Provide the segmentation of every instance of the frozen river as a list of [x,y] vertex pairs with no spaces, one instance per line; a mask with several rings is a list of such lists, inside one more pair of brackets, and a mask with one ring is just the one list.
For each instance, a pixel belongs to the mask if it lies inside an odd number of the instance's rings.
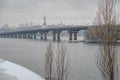
[[[42,76],[43,74],[44,60],[44,56],[46,48],[49,42],[49,41],[32,40],[16,39],[0,39],[0,58],[11,61],[18,64],[23,66],[29,69]],[[96,55],[98,52],[98,45],[96,44],[91,44],[82,42],[76,43],[64,42],[66,46],[67,50],[67,54],[68,52],[70,56],[69,63],[70,61],[69,72],[69,79],[72,80],[100,80],[100,75],[98,70],[96,66]],[[51,42],[55,45],[53,46],[56,47],[57,42]]]

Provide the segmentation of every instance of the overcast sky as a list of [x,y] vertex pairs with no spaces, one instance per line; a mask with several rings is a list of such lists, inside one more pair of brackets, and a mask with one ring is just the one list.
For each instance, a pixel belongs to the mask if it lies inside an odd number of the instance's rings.
[[[70,24],[84,24],[89,24],[93,19],[96,13],[98,4],[97,6],[99,0],[0,0],[0,25],[7,24],[11,25],[12,26],[16,26],[17,24],[21,24],[33,22],[35,24],[42,24],[43,22],[42,18],[44,17],[42,16],[47,16],[47,23],[50,24],[57,24],[63,22],[61,23]],[[117,5],[117,11],[120,15],[120,0],[118,0]]]

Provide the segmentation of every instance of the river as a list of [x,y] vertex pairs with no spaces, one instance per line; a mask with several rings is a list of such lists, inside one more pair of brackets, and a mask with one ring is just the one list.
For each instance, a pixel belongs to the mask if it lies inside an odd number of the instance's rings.
[[[0,39],[0,58],[11,61],[15,63],[25,67],[29,69],[42,76],[43,76],[44,70],[44,57],[46,48],[49,43],[49,41],[32,40],[24,39]],[[63,42],[66,46],[67,50],[67,52],[69,55],[69,80],[100,80],[101,78],[101,77],[96,65],[96,55],[99,51],[98,48],[98,44],[93,44],[81,42],[77,42],[77,43],[67,41],[63,41]],[[52,42],[53,46],[54,44],[54,49],[56,49],[55,47],[57,46],[57,42]]]

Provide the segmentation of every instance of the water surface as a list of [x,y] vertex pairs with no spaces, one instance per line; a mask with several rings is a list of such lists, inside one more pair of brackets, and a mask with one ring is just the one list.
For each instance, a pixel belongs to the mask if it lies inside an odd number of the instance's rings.
[[[23,66],[37,73],[38,74],[43,76],[44,71],[44,57],[46,48],[49,42],[49,41],[32,40],[16,39],[0,39],[0,58],[8,60]],[[98,49],[98,44],[91,44],[82,42],[76,43],[64,42],[65,46],[66,44],[67,52],[70,56],[69,60],[70,64],[69,69],[69,79],[72,80],[100,80],[100,75],[98,70],[96,66],[96,54],[97,54],[99,50]],[[57,42],[52,42],[54,46],[54,49],[56,49]]]

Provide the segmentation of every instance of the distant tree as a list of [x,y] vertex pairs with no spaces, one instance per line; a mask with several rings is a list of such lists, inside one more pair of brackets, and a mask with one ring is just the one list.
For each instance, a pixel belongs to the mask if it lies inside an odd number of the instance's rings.
[[87,28],[89,29],[84,32],[85,36],[84,34],[85,38],[86,42],[88,39],[88,43],[89,41],[94,42],[98,42],[98,39],[94,32],[94,27],[89,27],[91,28]]
[[98,5],[98,10],[97,15],[94,22],[94,25],[97,26],[94,31],[97,36],[98,37],[100,41],[100,45],[99,50],[100,48],[100,53],[97,54],[98,58],[97,56],[97,64],[100,72],[101,72],[103,80],[118,80],[118,68],[117,57],[118,55],[116,51],[116,44],[117,40],[116,42],[117,32],[117,25],[116,27],[118,19],[119,18],[117,18],[115,10],[116,0],[100,0],[100,1]]

